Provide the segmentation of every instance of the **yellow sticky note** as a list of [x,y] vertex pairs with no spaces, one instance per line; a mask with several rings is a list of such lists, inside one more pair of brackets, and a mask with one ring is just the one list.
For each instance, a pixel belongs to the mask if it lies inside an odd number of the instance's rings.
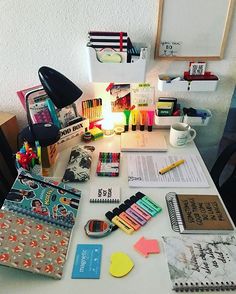
[[134,264],[130,257],[126,254],[121,252],[117,252],[112,254],[110,259],[111,263],[109,270],[110,274],[115,277],[122,277],[126,275],[131,271],[134,266]]

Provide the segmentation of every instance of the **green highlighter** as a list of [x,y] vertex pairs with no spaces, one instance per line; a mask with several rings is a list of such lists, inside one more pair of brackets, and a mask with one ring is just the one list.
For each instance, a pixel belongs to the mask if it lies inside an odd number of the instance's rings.
[[142,202],[143,201],[148,205],[150,206],[158,212],[156,213],[160,213],[162,210],[162,208],[160,206],[147,196],[145,196],[142,198]]

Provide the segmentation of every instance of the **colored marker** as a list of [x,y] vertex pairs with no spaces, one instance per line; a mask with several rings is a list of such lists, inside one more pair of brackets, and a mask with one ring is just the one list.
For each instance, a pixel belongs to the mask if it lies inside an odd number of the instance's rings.
[[159,174],[163,175],[164,174],[169,171],[175,168],[176,167],[177,167],[185,162],[185,160],[180,160],[172,164],[167,166],[168,167],[162,168],[159,172]]
[[108,211],[105,215],[109,220],[117,226],[123,231],[128,234],[132,234],[134,231],[134,229],[118,216],[117,216],[113,213],[110,211]]
[[117,208],[114,208],[112,212],[116,215],[117,215],[122,219],[135,230],[136,230],[140,229],[141,225],[138,223],[131,217],[123,211],[121,209]]
[[146,196],[142,198],[143,203],[144,202],[148,205],[154,208],[158,213],[162,211],[162,208],[158,205],[151,199],[147,196]]
[[154,116],[155,114],[154,110],[148,110],[147,113],[148,127],[148,131],[151,132],[152,130],[152,129],[154,122]]
[[139,214],[127,205],[123,204],[122,203],[119,207],[120,209],[124,211],[142,226],[146,224],[146,222],[147,222],[145,218],[144,218]]

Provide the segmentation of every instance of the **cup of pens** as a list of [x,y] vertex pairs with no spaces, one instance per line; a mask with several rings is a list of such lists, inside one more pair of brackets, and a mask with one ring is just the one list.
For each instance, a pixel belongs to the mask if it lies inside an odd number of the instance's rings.
[[169,140],[171,145],[175,147],[183,147],[190,142],[192,142],[196,136],[196,130],[195,130],[189,125],[185,123],[176,123],[172,125],[170,129],[170,133]]
[[20,149],[16,154],[15,156],[16,158],[16,168],[18,169],[22,168],[26,170],[31,170],[40,160],[39,147],[37,146],[37,142],[35,142],[37,151],[33,150],[33,148],[27,143],[29,142],[24,142],[23,146]]

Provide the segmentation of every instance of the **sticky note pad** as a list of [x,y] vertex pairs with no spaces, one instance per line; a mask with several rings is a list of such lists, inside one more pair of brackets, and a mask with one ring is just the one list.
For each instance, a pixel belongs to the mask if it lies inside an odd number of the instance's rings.
[[71,278],[74,279],[99,279],[100,277],[101,260],[102,252],[102,245],[100,244],[78,244],[77,247],[75,257],[72,274]]
[[143,237],[142,237],[134,244],[134,248],[141,254],[146,257],[148,257],[149,254],[154,253],[158,253],[160,252],[160,248],[157,240],[153,239],[146,239]]

